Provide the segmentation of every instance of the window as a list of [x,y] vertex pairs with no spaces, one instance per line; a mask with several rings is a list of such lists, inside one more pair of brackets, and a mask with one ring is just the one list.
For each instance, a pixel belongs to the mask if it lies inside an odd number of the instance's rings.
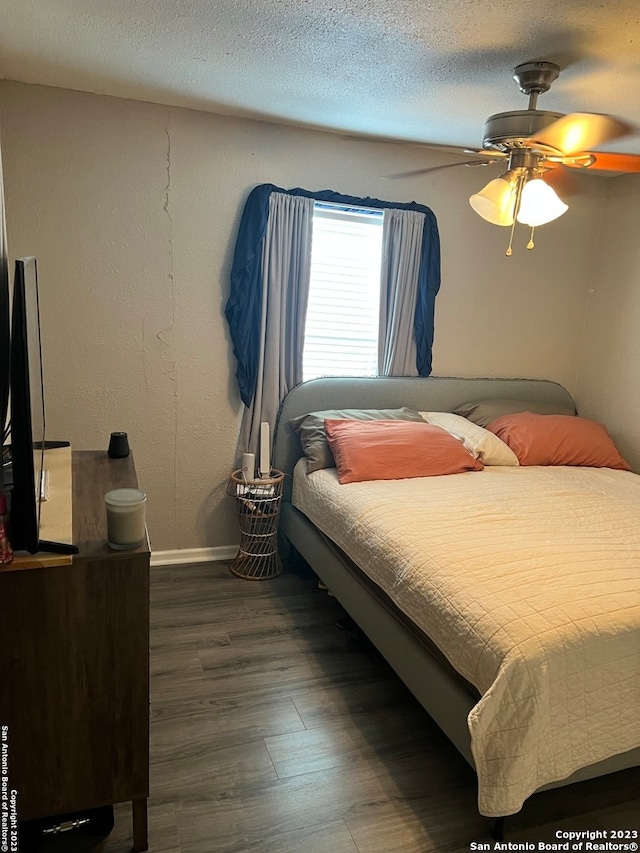
[[322,376],[373,376],[377,375],[380,287],[382,248],[383,211],[325,204],[316,202],[314,206],[309,300],[306,320],[303,359],[303,377],[305,381]]

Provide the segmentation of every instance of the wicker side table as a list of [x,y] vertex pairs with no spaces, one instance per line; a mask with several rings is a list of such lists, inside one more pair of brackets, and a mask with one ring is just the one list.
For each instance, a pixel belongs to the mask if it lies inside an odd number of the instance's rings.
[[283,570],[277,548],[277,536],[281,505],[284,474],[272,468],[270,477],[247,482],[242,475],[242,470],[238,469],[230,474],[229,493],[235,497],[241,536],[239,551],[230,568],[233,574],[244,579],[253,580],[265,580],[279,576]]

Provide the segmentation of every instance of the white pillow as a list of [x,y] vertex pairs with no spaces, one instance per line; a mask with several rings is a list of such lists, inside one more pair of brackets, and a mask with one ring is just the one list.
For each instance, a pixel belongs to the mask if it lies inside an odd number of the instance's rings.
[[474,457],[487,466],[519,466],[518,458],[508,445],[494,434],[463,417],[452,413],[444,412],[420,412],[421,417],[429,423],[439,426],[461,441],[465,447]]

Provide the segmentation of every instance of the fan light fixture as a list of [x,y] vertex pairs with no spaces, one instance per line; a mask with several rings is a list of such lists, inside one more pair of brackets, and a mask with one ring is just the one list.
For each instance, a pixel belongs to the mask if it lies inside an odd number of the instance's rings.
[[534,249],[533,235],[534,229],[556,219],[569,209],[556,193],[540,176],[539,156],[532,152],[521,149],[511,152],[508,171],[488,183],[484,188],[470,197],[469,203],[478,215],[493,225],[511,226],[511,235],[506,253],[508,257],[514,253],[511,247],[516,221],[531,227],[531,235],[526,249]]
[[469,200],[471,207],[484,219],[493,224],[503,226],[509,226],[513,224],[514,218],[517,183],[517,178],[508,172],[503,175],[492,180],[479,192],[471,196]]
[[508,171],[491,181],[481,190],[470,197],[469,202],[474,211],[488,222],[502,226],[511,226],[511,235],[506,255],[512,256],[512,242],[516,221],[531,227],[531,234],[527,249],[534,249],[533,235],[535,227],[551,222],[567,211],[568,207],[540,175],[539,157],[535,153],[522,149],[511,151]]
[[534,227],[545,224],[554,220],[566,212],[568,207],[558,196],[552,188],[540,178],[534,177],[526,181],[522,190],[519,209],[516,217],[518,222]]

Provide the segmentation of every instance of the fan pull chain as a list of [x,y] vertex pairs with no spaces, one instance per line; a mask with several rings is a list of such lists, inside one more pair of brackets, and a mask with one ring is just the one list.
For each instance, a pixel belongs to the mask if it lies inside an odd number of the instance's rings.
[[532,225],[530,239],[528,243],[526,249],[530,250],[534,249],[535,245],[534,240],[534,235],[535,227],[533,226]]
[[522,190],[525,180],[524,175],[519,176],[516,191],[516,198],[513,213],[513,220],[510,233],[509,244],[505,254],[508,258],[513,255],[512,246],[513,239],[516,223],[516,219],[519,209]]
[[510,233],[509,244],[505,253],[506,256],[509,257],[513,254],[512,248],[512,244],[516,222],[515,217],[512,224]]

